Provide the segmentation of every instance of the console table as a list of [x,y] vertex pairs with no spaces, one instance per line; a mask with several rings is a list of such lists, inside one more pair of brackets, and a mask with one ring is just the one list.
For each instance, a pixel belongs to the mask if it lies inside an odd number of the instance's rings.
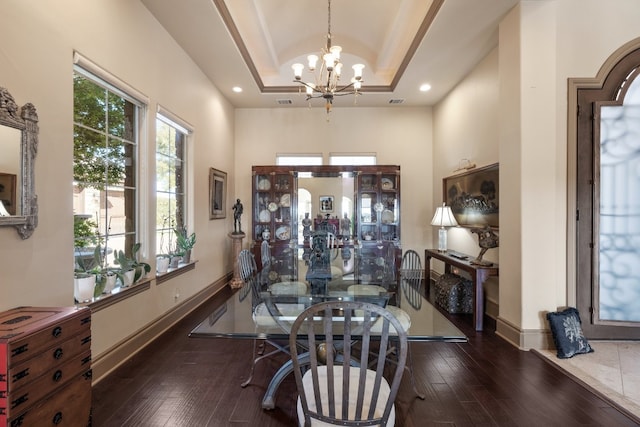
[[428,296],[430,281],[430,262],[432,257],[443,262],[445,266],[445,273],[451,273],[451,268],[455,267],[470,274],[473,285],[473,309],[474,313],[473,320],[473,324],[476,331],[483,331],[484,299],[483,282],[490,276],[498,276],[499,269],[497,264],[494,263],[488,266],[472,264],[473,256],[451,251],[444,252],[440,252],[434,249],[425,249],[425,278],[427,293]]

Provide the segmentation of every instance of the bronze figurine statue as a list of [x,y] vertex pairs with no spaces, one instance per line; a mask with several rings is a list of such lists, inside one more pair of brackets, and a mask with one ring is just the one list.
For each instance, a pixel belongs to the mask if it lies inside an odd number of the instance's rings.
[[243,233],[241,229],[241,216],[243,212],[243,206],[239,198],[238,198],[235,205],[234,205],[232,209],[234,212],[234,230],[233,234],[241,234]]

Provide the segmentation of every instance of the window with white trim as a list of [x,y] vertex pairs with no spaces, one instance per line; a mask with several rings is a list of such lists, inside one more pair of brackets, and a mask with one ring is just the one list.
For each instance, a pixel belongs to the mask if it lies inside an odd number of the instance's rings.
[[74,167],[73,198],[74,220],[74,239],[76,267],[87,268],[86,261],[93,262],[93,248],[98,244],[105,249],[105,265],[113,265],[113,255],[116,250],[122,250],[131,255],[130,250],[137,241],[141,225],[138,220],[139,194],[138,166],[140,162],[140,123],[146,109],[145,103],[128,94],[122,89],[76,64],[74,68],[74,146],[73,153]]
[[165,115],[158,113],[156,122],[156,254],[162,254],[171,255],[176,253],[176,230],[187,230],[187,193],[186,189],[187,167],[187,143],[190,132],[185,125],[178,123]]

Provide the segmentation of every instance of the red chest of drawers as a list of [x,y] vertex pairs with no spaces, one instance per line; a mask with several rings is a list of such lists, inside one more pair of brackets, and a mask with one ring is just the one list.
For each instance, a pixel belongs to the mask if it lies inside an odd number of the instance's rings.
[[0,313],[0,426],[73,426],[84,427],[90,424],[91,402],[91,312],[87,307],[20,307]]

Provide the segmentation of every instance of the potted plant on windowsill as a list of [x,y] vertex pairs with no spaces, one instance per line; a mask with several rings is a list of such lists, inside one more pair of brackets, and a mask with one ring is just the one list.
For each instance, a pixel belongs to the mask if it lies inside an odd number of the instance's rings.
[[103,250],[101,246],[97,245],[94,249],[91,262],[78,262],[74,271],[74,297],[80,303],[90,302],[92,298],[97,298],[104,292],[109,292],[113,289],[116,279],[116,273],[111,269],[106,267],[104,254],[106,249]]
[[74,248],[76,269],[87,271],[100,264],[95,257],[95,245],[102,244],[102,239],[98,231],[98,226],[96,222],[91,219],[91,215],[82,215],[76,214],[74,217]]
[[182,254],[182,262],[186,264],[190,263],[191,252],[196,242],[196,236],[195,231],[189,235],[187,235],[186,227],[182,227],[182,228],[174,230],[176,234],[176,240],[177,252]]
[[118,276],[120,279],[122,287],[128,287],[142,278],[145,274],[150,272],[151,269],[150,264],[137,260],[137,254],[141,246],[141,243],[137,243],[132,246],[130,257],[126,255],[124,251],[116,250],[114,262],[119,266],[118,272]]
[[156,272],[159,274],[163,274],[167,272],[169,267],[170,263],[172,257],[171,254],[166,254],[162,253],[164,254],[157,254],[156,257]]
[[172,233],[175,231],[170,226],[171,219],[168,217],[163,217],[163,227],[160,236],[160,249],[164,251],[156,255],[156,272],[159,274],[163,274],[167,272],[169,268],[177,268],[180,257],[172,249]]

